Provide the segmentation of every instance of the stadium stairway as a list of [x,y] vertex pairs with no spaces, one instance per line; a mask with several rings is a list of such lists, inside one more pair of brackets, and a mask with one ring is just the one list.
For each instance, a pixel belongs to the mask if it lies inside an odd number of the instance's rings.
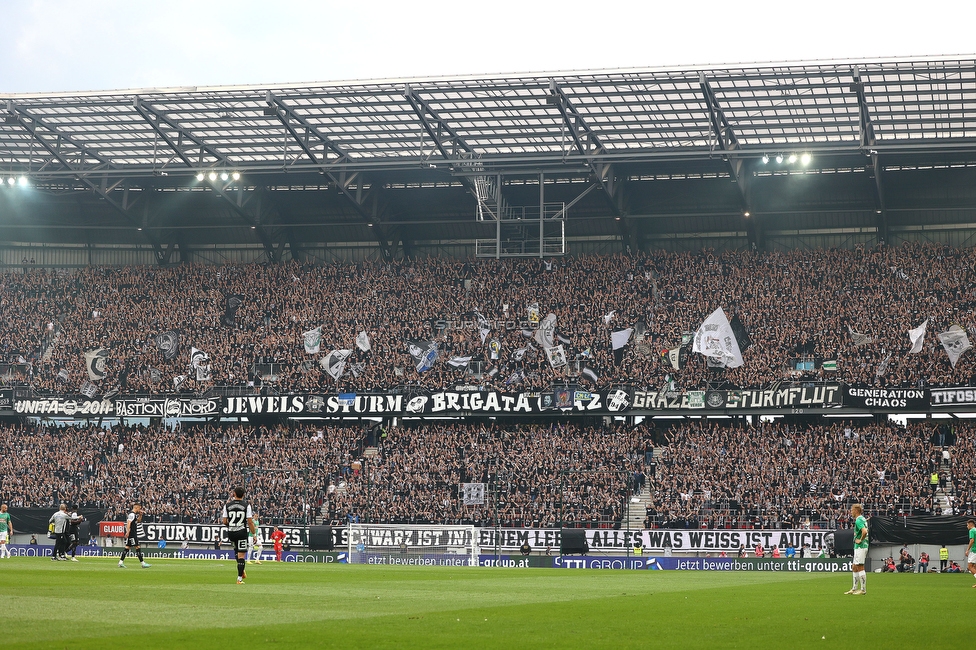
[[945,478],[945,487],[941,487],[936,490],[934,501],[934,507],[941,508],[943,515],[951,515],[955,513],[952,504],[954,488],[951,475],[951,458],[948,451],[944,451],[939,468],[939,476]]
[[643,528],[646,515],[646,511],[647,505],[650,499],[650,489],[646,484],[639,494],[633,495],[628,500],[626,517],[623,522],[624,529],[631,530],[639,530]]

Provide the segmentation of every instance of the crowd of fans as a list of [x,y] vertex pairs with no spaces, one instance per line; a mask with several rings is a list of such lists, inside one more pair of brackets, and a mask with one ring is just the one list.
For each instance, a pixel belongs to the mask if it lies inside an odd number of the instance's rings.
[[[517,424],[440,421],[368,431],[361,426],[343,427],[321,424],[156,426],[55,426],[38,423],[0,426],[0,496],[13,507],[53,507],[63,501],[104,510],[109,519],[123,516],[135,500],[157,521],[214,522],[231,485],[243,484],[264,522],[301,524],[322,521],[341,525],[349,521],[494,525],[510,527],[624,526],[631,494],[642,493],[648,498],[646,527],[771,528],[842,527],[848,524],[850,504],[861,501],[870,515],[937,514],[928,474],[942,465],[942,449],[932,444],[931,424],[821,422],[803,425],[774,422],[752,424],[703,420],[684,422],[660,431],[648,426],[567,423]],[[955,427],[948,492],[957,514],[973,515],[974,437],[976,426],[961,420]],[[463,484],[484,483],[484,502],[465,504]],[[376,444],[375,453],[364,455],[365,446]]]
[[[929,485],[930,473],[941,465],[942,450],[932,445],[932,423],[911,423],[906,427],[889,422],[858,426],[830,420],[804,426],[766,422],[753,426],[738,426],[702,420],[678,425],[666,434],[668,442],[658,453],[652,500],[647,510],[647,527],[774,528],[833,527],[853,525],[849,513],[852,503],[862,503],[869,514],[889,516],[941,514]],[[960,513],[972,514],[972,476],[976,466],[976,456],[964,450],[972,447],[973,426],[960,424],[959,447],[950,454],[956,460],[951,474],[960,487],[957,507]]]
[[[807,371],[815,377],[876,386],[973,385],[976,364],[967,352],[953,368],[935,335],[954,324],[973,328],[976,249],[959,250],[939,245],[907,244],[896,248],[770,252],[656,252],[632,256],[591,256],[553,260],[426,260],[302,266],[298,264],[106,268],[60,271],[33,269],[0,273],[0,353],[7,361],[32,363],[32,386],[41,391],[75,392],[88,377],[82,353],[98,347],[108,349],[107,376],[98,382],[98,390],[173,392],[175,376],[190,375],[178,390],[202,391],[221,384],[261,387],[254,364],[274,363],[274,390],[381,390],[411,384],[440,388],[464,383],[500,388],[540,388],[576,375],[586,365],[597,372],[601,386],[625,382],[654,390],[673,380],[677,388],[694,389],[719,380],[742,387],[762,386],[796,375],[795,358],[836,360],[836,371]],[[679,372],[660,353],[675,347],[718,306],[741,319],[753,341],[740,368],[722,371],[708,369],[702,356],[692,354]],[[570,364],[554,370],[532,334],[527,308],[537,303],[541,320],[553,312]],[[410,339],[437,341],[440,359],[431,370],[419,373],[406,345]],[[326,374],[318,363],[333,349],[354,350],[340,381]],[[198,381],[189,367],[191,346],[210,354],[212,379]],[[624,327],[637,327],[638,333],[615,364],[610,333]],[[154,341],[163,332],[178,332],[180,353],[166,360]],[[907,331],[928,320],[928,334],[920,354],[910,354]],[[450,356],[473,357],[481,371],[474,377],[445,363]],[[306,354],[302,334],[322,326],[321,352]],[[229,296],[243,298],[233,321],[223,322]],[[370,339],[371,350],[361,351],[353,342],[363,330]],[[857,346],[851,330],[872,340]],[[490,328],[483,341],[478,313]],[[489,347],[496,338],[500,348],[495,360]]]

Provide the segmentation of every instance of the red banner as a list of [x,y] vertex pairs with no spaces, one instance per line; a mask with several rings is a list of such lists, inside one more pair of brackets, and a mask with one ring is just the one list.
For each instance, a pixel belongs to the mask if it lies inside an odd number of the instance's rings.
[[102,536],[123,537],[125,532],[125,522],[100,521],[99,524],[99,535]]

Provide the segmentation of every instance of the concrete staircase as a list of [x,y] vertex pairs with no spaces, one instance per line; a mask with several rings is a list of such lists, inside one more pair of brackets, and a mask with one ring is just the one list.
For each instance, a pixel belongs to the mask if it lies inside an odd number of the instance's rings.
[[951,457],[947,457],[943,456],[938,470],[940,478],[944,476],[946,488],[937,488],[934,499],[934,505],[941,508],[944,515],[950,515],[954,514],[952,503],[950,497],[954,491],[950,473],[951,465]]

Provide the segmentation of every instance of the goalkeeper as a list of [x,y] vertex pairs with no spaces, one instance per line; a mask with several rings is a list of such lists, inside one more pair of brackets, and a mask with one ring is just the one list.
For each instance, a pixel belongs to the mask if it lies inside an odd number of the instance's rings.
[[261,564],[262,546],[262,539],[259,524],[258,513],[253,510],[254,532],[248,535],[248,549],[247,556],[249,564]]

